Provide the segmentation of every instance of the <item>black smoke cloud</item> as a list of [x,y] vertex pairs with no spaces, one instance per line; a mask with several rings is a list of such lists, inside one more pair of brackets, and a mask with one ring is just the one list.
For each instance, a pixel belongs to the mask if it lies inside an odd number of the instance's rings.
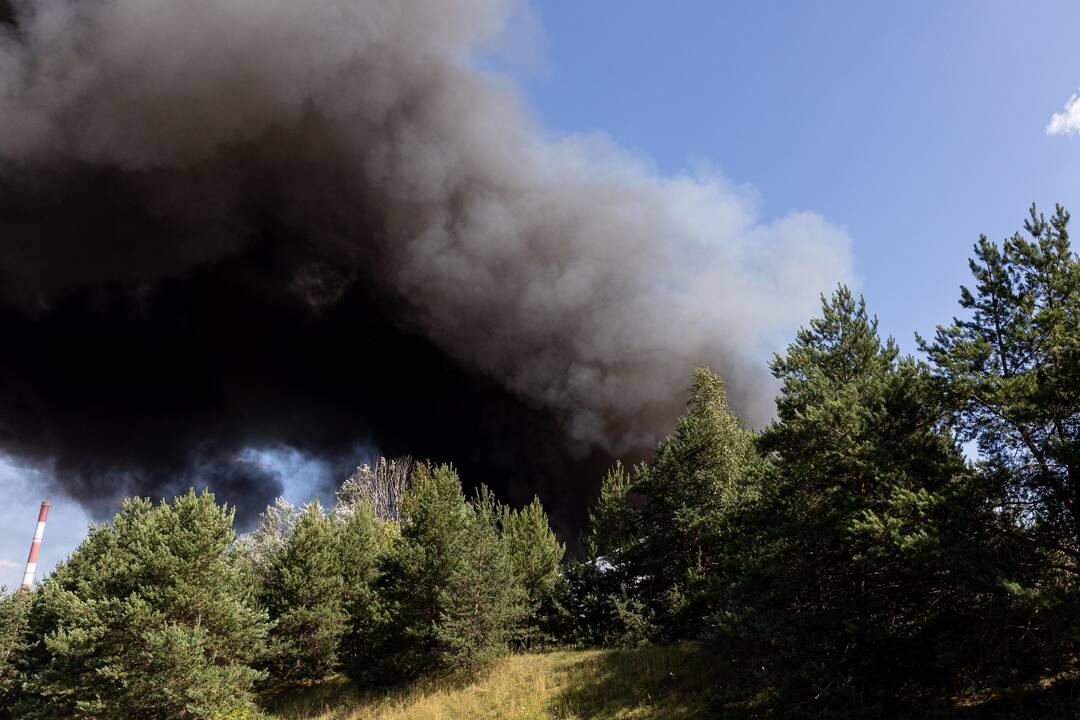
[[252,513],[279,492],[278,477],[243,459],[244,448],[286,446],[347,465],[357,444],[455,461],[469,480],[488,482],[517,502],[538,491],[568,527],[576,524],[601,467],[613,456],[644,453],[678,414],[691,366],[706,363],[724,373],[734,404],[753,423],[771,415],[771,394],[757,358],[776,333],[803,319],[819,291],[850,274],[846,235],[810,212],[758,223],[752,194],[710,171],[666,179],[600,137],[551,138],[533,123],[506,82],[477,70],[473,59],[494,44],[519,5],[501,0],[40,0],[19,2],[0,43],[0,445],[10,455],[49,466],[58,483],[89,507],[103,513],[124,493],[159,494],[206,483]]

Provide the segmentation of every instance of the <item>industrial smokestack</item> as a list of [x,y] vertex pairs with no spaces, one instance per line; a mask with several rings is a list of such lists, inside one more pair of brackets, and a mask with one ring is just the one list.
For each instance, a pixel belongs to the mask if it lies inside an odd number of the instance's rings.
[[38,520],[26,566],[22,582],[22,588],[29,591],[32,587],[37,565],[37,560],[43,536],[49,508],[49,502],[46,500],[41,503]]

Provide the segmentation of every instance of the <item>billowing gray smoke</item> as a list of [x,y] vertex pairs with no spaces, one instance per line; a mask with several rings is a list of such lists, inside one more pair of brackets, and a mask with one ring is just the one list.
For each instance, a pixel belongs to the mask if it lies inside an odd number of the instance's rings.
[[[13,454],[58,463],[81,497],[94,495],[98,475],[149,491],[176,461],[196,468],[248,445],[283,443],[317,452],[356,432],[378,437],[391,400],[364,401],[388,383],[406,400],[460,403],[462,419],[443,406],[442,423],[417,420],[417,433],[503,431],[496,444],[519,459],[554,436],[568,458],[641,452],[649,447],[679,413],[691,366],[705,363],[724,373],[735,406],[754,424],[772,414],[772,396],[760,360],[763,350],[812,311],[818,293],[851,274],[847,236],[810,212],[758,223],[753,195],[709,171],[668,179],[600,137],[552,138],[534,123],[507,82],[477,70],[475,59],[495,42],[518,6],[506,0],[26,0],[0,43],[0,271],[4,333],[21,344],[0,352],[6,375],[0,439]],[[416,356],[432,352],[444,358],[424,368],[458,368],[430,394],[409,392]],[[531,418],[477,424],[488,393],[504,393],[505,415]],[[338,356],[355,353],[354,389],[323,392],[324,377],[349,378]],[[408,435],[405,418],[433,412],[416,406],[400,413],[394,433]],[[469,398],[437,395],[446,383],[470,387]],[[333,405],[336,393],[365,421],[352,427],[348,408]],[[100,374],[82,372],[83,353]],[[370,366],[372,355],[403,354]],[[528,437],[537,426],[557,430]]]

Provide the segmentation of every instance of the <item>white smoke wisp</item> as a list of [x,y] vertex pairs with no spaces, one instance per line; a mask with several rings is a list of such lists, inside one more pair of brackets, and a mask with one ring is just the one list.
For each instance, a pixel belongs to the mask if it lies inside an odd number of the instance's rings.
[[810,317],[820,293],[853,276],[847,232],[809,211],[763,223],[753,194],[708,169],[666,178],[600,136],[552,137],[534,122],[506,80],[477,71],[474,58],[498,38],[516,4],[505,0],[39,0],[22,7],[19,31],[0,40],[0,167],[4,173],[41,175],[70,165],[115,168],[136,186],[141,211],[177,230],[167,238],[146,240],[112,255],[107,240],[84,238],[66,254],[83,259],[58,269],[55,246],[27,252],[0,255],[24,295],[42,295],[62,285],[134,273],[144,281],[228,256],[251,240],[251,207],[272,207],[278,221],[303,230],[304,241],[318,247],[323,261],[298,268],[295,287],[315,304],[332,303],[339,283],[371,282],[409,306],[408,322],[457,359],[498,379],[529,402],[556,411],[575,442],[618,452],[649,446],[679,410],[692,365],[707,364],[725,376],[733,403],[753,425],[772,416],[772,388],[760,361],[775,337]]

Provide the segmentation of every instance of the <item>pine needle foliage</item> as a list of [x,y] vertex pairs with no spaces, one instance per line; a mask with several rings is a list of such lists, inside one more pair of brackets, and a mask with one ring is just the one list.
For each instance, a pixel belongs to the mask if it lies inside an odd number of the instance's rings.
[[247,605],[241,576],[228,557],[233,540],[233,510],[217,505],[211,493],[190,493],[156,506],[143,499],[127,500],[111,524],[92,528],[89,536],[36,592],[31,618],[33,636],[44,638],[31,652],[25,695],[15,714],[22,719],[66,718],[148,720],[211,718],[217,713],[254,708],[252,688],[263,675],[251,667],[263,653],[266,630],[266,615]]
[[703,367],[695,371],[693,385],[689,388],[688,413],[679,421],[673,434],[659,443],[650,462],[640,464],[628,472],[619,462],[605,476],[597,503],[590,513],[590,529],[584,541],[590,560],[572,566],[559,603],[564,620],[578,627],[568,632],[577,640],[598,641],[608,644],[633,645],[659,638],[670,640],[700,636],[711,613],[710,597],[712,580],[733,561],[733,533],[739,531],[738,518],[759,496],[762,464],[754,445],[753,435],[727,405],[725,386],[719,375]]
[[316,500],[307,506],[300,514],[282,549],[272,558],[268,579],[261,600],[268,610],[271,622],[268,668],[277,683],[300,680],[323,678],[336,668],[338,644],[345,629],[344,582],[342,559],[338,545],[338,530],[333,520],[325,515]]
[[1005,594],[992,513],[980,494],[981,487],[941,419],[946,415],[923,366],[900,356],[892,338],[882,341],[862,299],[841,286],[830,298],[822,298],[822,312],[771,365],[782,385],[775,422],[762,433],[758,445],[769,461],[762,503],[750,528],[757,548],[718,616],[718,637],[748,651],[769,685],[808,712],[901,714],[927,711],[926,702],[940,702],[977,676],[988,677],[993,663],[1019,637],[987,624],[993,616],[1006,617],[1012,609]]
[[509,542],[497,525],[502,511],[489,492],[482,488],[471,502],[465,499],[457,472],[449,465],[420,464],[413,471],[409,488],[402,499],[400,533],[380,560],[374,586],[377,602],[366,609],[365,623],[345,663],[347,673],[365,683],[383,684],[399,682],[432,673],[461,673],[474,671],[504,652],[511,633],[527,609],[525,592],[515,577]]
[[1024,230],[998,245],[981,236],[970,264],[975,289],[962,288],[960,304],[969,316],[938,327],[933,342],[920,340],[929,357],[942,390],[955,410],[955,424],[964,439],[976,440],[988,470],[1000,483],[999,511],[1009,513],[1026,537],[1060,559],[1059,564],[1080,577],[1080,259],[1072,249],[1068,232],[1069,214],[1059,205],[1049,220],[1032,206]]
[[0,587],[0,719],[12,718],[11,711],[19,697],[25,669],[21,664],[30,643],[28,635],[31,594],[21,589],[9,594],[5,587]]
[[560,542],[550,527],[547,515],[538,498],[534,497],[528,506],[515,510],[505,506],[501,509],[500,530],[505,539],[514,575],[513,582],[521,588],[525,604],[524,613],[513,640],[517,647],[526,647],[541,644],[550,639],[542,629],[545,619],[545,607],[550,601],[554,590],[562,575],[562,561],[566,553],[565,545]]

